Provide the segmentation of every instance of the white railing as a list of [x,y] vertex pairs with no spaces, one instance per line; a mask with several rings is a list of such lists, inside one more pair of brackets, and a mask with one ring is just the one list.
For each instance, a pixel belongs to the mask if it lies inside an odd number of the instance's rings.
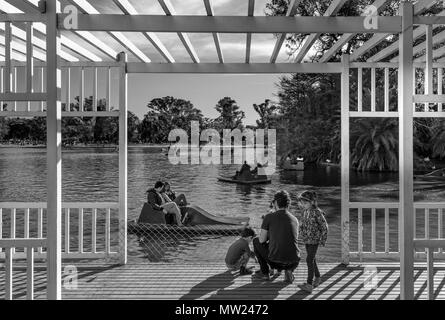
[[[365,258],[399,258],[399,235],[398,231],[399,225],[399,204],[392,202],[383,203],[363,202],[351,202],[349,205],[349,216],[347,217],[349,229],[348,238],[346,242],[349,247],[349,254],[350,258],[357,258],[361,261]],[[443,215],[445,211],[445,203],[437,203],[417,202],[415,205],[414,232],[415,238],[423,237],[426,239],[443,239],[443,234],[444,222]],[[445,258],[444,246],[438,246],[432,252],[435,258]],[[427,257],[427,252],[421,250],[415,252],[415,257],[420,259]],[[434,228],[430,227],[434,224]]]
[[5,300],[13,300],[13,261],[16,257],[14,253],[16,248],[24,248],[26,253],[26,260],[27,270],[26,274],[27,282],[27,300],[34,300],[34,249],[39,248],[46,247],[47,243],[46,239],[42,238],[25,238],[21,239],[0,239],[0,249],[5,249]]
[[[118,228],[114,226],[118,223],[118,203],[62,203],[62,209],[63,218],[62,223],[63,248],[62,257],[69,259],[87,259],[114,258],[119,256],[118,252],[112,250],[117,244],[119,239]],[[0,203],[0,239],[7,237],[11,239],[34,238],[43,238],[46,234],[46,203],[16,203]],[[26,251],[19,252],[13,248],[12,253],[16,259],[26,258]],[[46,258],[46,251],[41,247],[37,247],[36,258]],[[0,247],[0,260],[7,256]]]
[[445,238],[436,239],[432,239],[426,238],[424,239],[414,239],[414,245],[416,249],[426,248],[425,249],[427,257],[427,284],[428,300],[434,300],[435,296],[434,291],[434,249],[440,249],[445,247]]

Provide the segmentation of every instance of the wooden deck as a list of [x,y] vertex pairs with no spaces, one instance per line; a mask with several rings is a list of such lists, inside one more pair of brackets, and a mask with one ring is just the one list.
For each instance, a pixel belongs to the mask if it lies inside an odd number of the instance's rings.
[[[283,283],[283,276],[276,278],[266,282],[254,279],[250,276],[240,276],[236,273],[227,272],[226,267],[220,264],[206,265],[152,264],[131,264],[124,266],[99,266],[78,264],[78,287],[74,290],[63,289],[63,299],[221,299],[284,299],[339,299],[386,299],[393,300],[399,298],[399,264],[370,264],[377,267],[378,273],[378,284],[375,289],[364,287],[364,266],[358,265],[343,266],[332,264],[323,264],[319,267],[322,274],[322,284],[311,294],[307,294],[299,290],[297,285],[305,280],[306,268],[303,264],[295,271],[296,281],[292,284]],[[418,265],[415,270],[415,299],[427,299],[426,268]],[[23,268],[17,267],[14,271],[14,299],[24,299],[26,295],[26,275]],[[35,278],[35,299],[46,299],[46,276],[44,267],[36,267]],[[436,268],[435,279],[435,289],[436,299],[445,299],[445,265],[441,265]],[[4,299],[4,269],[0,266],[0,299]]]

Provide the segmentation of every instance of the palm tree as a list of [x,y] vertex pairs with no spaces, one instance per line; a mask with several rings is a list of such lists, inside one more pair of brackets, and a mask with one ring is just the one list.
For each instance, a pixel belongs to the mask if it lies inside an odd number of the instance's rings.
[[396,119],[382,119],[370,118],[361,120],[356,122],[356,127],[352,136],[355,141],[352,154],[352,164],[357,170],[364,171],[372,170],[385,171],[396,171],[398,167],[398,136],[397,131],[398,125]]
[[434,157],[438,157],[442,160],[445,156],[445,121],[441,120],[442,121],[437,121],[432,127],[431,131],[432,141],[432,156]]

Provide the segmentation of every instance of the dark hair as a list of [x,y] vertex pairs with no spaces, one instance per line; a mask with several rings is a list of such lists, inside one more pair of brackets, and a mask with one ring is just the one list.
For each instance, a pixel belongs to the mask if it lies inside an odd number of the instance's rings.
[[250,227],[247,227],[243,229],[241,233],[241,237],[245,238],[246,237],[255,237],[256,235],[255,231]]
[[291,204],[291,200],[290,196],[288,192],[284,190],[281,190],[274,194],[274,201],[276,201],[279,208],[288,208]]
[[164,186],[164,183],[161,181],[157,181],[155,184],[154,188],[156,188],[154,189],[160,188]]

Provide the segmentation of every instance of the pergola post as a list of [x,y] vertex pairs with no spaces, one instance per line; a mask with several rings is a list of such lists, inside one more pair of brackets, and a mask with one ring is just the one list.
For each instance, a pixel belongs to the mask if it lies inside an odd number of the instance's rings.
[[413,4],[407,1],[401,2],[402,26],[402,32],[399,38],[400,51],[398,88],[399,98],[398,108],[399,110],[399,218],[399,236],[400,258],[400,298],[406,300],[412,300],[414,296],[414,234],[413,230],[414,226],[413,171]]
[[52,300],[61,299],[61,200],[62,202],[61,193],[62,189],[61,170],[62,162],[61,155],[61,118],[62,114],[60,97],[61,89],[61,71],[58,65],[58,61],[60,50],[60,34],[57,28],[57,14],[60,10],[60,5],[58,1],[46,1],[47,29],[46,43],[47,47],[47,158],[47,266],[47,297]]
[[127,73],[126,69],[127,57],[126,53],[122,52],[118,55],[117,60],[121,65],[119,68],[119,251],[120,257],[119,261],[122,265],[127,263],[127,143],[128,145],[127,120],[128,117],[127,112]]
[[350,148],[349,129],[350,131],[349,116],[350,107],[349,104],[349,69],[350,67],[349,54],[343,54],[342,59],[341,88],[341,245],[342,263],[348,265],[350,260],[349,233],[349,185],[350,155],[349,157]]

